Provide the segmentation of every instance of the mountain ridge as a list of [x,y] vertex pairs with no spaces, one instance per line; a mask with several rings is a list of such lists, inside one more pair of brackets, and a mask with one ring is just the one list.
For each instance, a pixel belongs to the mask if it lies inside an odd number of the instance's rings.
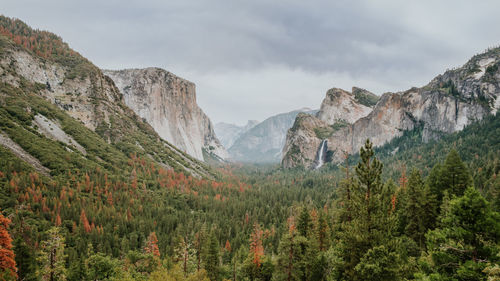
[[[415,87],[408,90],[394,93],[386,93],[382,95],[369,114],[327,136],[329,161],[337,163],[341,162],[345,153],[350,154],[356,152],[369,137],[376,147],[382,145],[406,131],[422,125],[424,131],[422,137],[425,141],[438,138],[443,134],[454,132],[462,129],[472,121],[481,119],[488,114],[494,114],[500,106],[500,75],[498,68],[500,57],[500,48],[494,48],[473,57],[461,67],[446,72],[437,76],[426,85],[420,88]],[[289,131],[283,155],[282,164],[286,169],[300,165],[310,165],[314,160],[315,155],[320,139],[310,134],[306,137],[298,138],[293,131]],[[312,131],[324,125],[312,125],[308,126],[296,125],[302,129],[294,131]]]

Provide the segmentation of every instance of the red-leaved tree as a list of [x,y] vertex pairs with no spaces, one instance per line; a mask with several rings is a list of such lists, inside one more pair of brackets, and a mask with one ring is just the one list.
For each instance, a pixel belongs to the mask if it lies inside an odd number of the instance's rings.
[[263,232],[259,225],[256,223],[254,226],[254,230],[250,238],[250,252],[253,256],[253,263],[258,267],[256,268],[260,267],[264,253],[264,250],[262,242],[262,238]]
[[12,249],[13,248],[12,243],[13,239],[9,236],[8,227],[11,221],[7,218],[5,218],[0,212],[0,278],[6,278],[5,273],[9,274],[15,279],[17,279],[17,271],[15,259],[15,255]]
[[148,238],[147,244],[145,249],[146,253],[152,253],[154,256],[159,257],[160,257],[160,253],[158,245],[158,240],[156,235],[155,232],[151,232]]

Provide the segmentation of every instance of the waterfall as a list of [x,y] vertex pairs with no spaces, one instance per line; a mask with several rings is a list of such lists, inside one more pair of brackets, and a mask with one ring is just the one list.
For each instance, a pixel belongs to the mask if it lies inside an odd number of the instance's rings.
[[314,163],[315,163],[314,169],[319,169],[324,163],[326,155],[327,147],[327,141],[326,139],[322,141],[318,150],[316,158]]

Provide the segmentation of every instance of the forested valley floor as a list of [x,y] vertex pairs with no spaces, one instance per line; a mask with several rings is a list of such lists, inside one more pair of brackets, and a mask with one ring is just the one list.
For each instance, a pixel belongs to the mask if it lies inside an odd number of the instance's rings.
[[[98,167],[94,169],[70,168],[51,175],[40,175],[6,149],[0,146],[0,204],[2,212],[0,228],[0,256],[1,278],[8,280],[142,280],[496,280],[500,279],[499,254],[500,225],[499,134],[499,116],[491,116],[441,140],[425,144],[419,143],[419,131],[410,132],[383,147],[374,149],[368,140],[358,155],[352,156],[339,166],[330,165],[319,171],[283,170],[276,166],[227,165],[217,168],[217,177],[213,179],[196,178],[159,167],[146,158],[131,154],[120,172]],[[391,153],[396,145],[400,148],[397,154]]]

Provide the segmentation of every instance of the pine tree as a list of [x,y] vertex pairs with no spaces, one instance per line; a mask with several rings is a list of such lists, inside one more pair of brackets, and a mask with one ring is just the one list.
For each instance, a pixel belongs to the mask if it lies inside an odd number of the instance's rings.
[[174,243],[175,243],[173,261],[180,264],[184,272],[185,276],[192,271],[194,271],[194,252],[188,240],[183,238],[182,236],[178,236]]
[[479,192],[472,187],[468,187],[463,196],[453,199],[442,209],[444,213],[441,219],[440,228],[431,231],[426,235],[429,254],[432,259],[431,268],[440,275],[459,280],[483,280],[484,273],[481,271],[486,267],[488,263],[498,263],[500,258],[499,254],[498,244],[500,240],[500,214],[491,210],[489,203],[483,198]]
[[81,211],[80,217],[80,221],[83,226],[84,229],[86,233],[90,233],[91,231],[91,227],[85,213],[85,211],[83,208]]
[[318,219],[317,236],[318,246],[320,251],[326,251],[329,247],[329,239],[328,230],[327,215],[324,211],[320,211]]
[[205,251],[204,247],[206,242],[205,242],[207,234],[206,225],[204,224],[199,231],[195,234],[194,247],[196,255],[196,263],[197,271],[201,271],[201,267],[202,261],[205,255]]
[[299,235],[304,236],[302,237],[307,237],[312,226],[312,223],[310,215],[308,209],[305,207],[303,207],[299,216],[299,218],[297,224],[297,228]]
[[203,260],[204,264],[204,267],[207,272],[208,277],[213,281],[219,280],[220,267],[219,266],[219,245],[218,241],[216,237],[215,230],[212,230],[206,242],[205,247],[205,256]]
[[244,276],[249,278],[251,280],[261,280],[263,281],[272,279],[271,278],[274,270],[274,266],[270,258],[265,255],[263,246],[264,232],[261,228],[259,224],[254,224],[254,229],[252,233],[251,233],[249,250],[248,255],[243,264],[243,270]]
[[301,280],[305,275],[300,264],[303,259],[301,247],[307,243],[304,237],[299,235],[295,225],[294,217],[293,216],[288,219],[288,232],[282,236],[279,245],[277,261],[277,270],[274,277],[276,280],[297,281]]
[[436,197],[438,206],[437,205],[438,209],[443,197],[443,188],[441,182],[441,176],[442,166],[439,162],[434,165],[426,179],[426,184],[429,188],[430,192]]
[[341,180],[340,185],[340,206],[339,223],[343,223],[351,221],[352,217],[352,203],[353,205],[352,196],[352,188],[353,179],[350,173],[350,169],[348,161],[348,153],[345,156],[345,168],[344,166],[345,173],[345,177]]
[[250,240],[250,254],[252,262],[256,268],[260,267],[263,259],[264,253],[263,240],[262,242],[263,236],[263,232],[259,225],[256,223],[254,226],[254,230],[251,235]]
[[8,228],[11,221],[7,217],[6,219],[0,211],[0,277],[5,279],[10,278],[17,279],[17,270],[14,252],[13,253],[12,239],[8,231]]
[[391,212],[392,206],[391,202],[392,196],[395,192],[395,188],[394,184],[388,184],[384,186],[381,181],[382,164],[374,155],[372,145],[368,139],[364,146],[360,150],[360,161],[356,167],[355,172],[356,176],[353,180],[351,198],[352,202],[351,220],[344,223],[340,235],[342,248],[341,255],[343,262],[341,273],[341,278],[352,280],[363,280],[359,273],[355,268],[361,260],[368,252],[372,248],[383,244],[390,240],[395,226],[395,213]]
[[66,280],[67,271],[65,267],[65,260],[66,256],[64,253],[65,244],[65,240],[61,233],[59,227],[53,227],[47,231],[48,239],[41,243],[41,249],[38,260],[41,264],[41,266],[39,274],[44,281],[62,281]]
[[160,253],[157,243],[158,245],[158,240],[155,232],[151,232],[148,237],[147,243],[145,248],[145,252],[148,253],[152,254],[156,257],[158,258],[160,257]]
[[33,281],[38,279],[36,276],[36,256],[32,249],[24,240],[19,234],[14,241],[14,247],[15,257],[16,263],[18,267],[18,275],[20,280]]
[[405,228],[405,234],[414,240],[422,250],[425,245],[425,234],[431,227],[435,216],[437,215],[434,209],[433,197],[424,185],[419,170],[413,169],[410,175],[408,185],[408,195],[406,205],[404,209],[404,212],[408,219],[408,222]]
[[380,245],[381,246],[376,246],[369,250],[362,258],[355,268],[356,274],[357,274],[356,278],[359,280],[399,280],[399,274],[398,261],[399,257],[392,251],[388,250],[386,246]]
[[448,154],[444,163],[441,170],[440,182],[443,189],[449,190],[451,195],[462,196],[467,187],[471,185],[472,182],[470,174],[468,169],[461,159],[456,150],[452,149]]

